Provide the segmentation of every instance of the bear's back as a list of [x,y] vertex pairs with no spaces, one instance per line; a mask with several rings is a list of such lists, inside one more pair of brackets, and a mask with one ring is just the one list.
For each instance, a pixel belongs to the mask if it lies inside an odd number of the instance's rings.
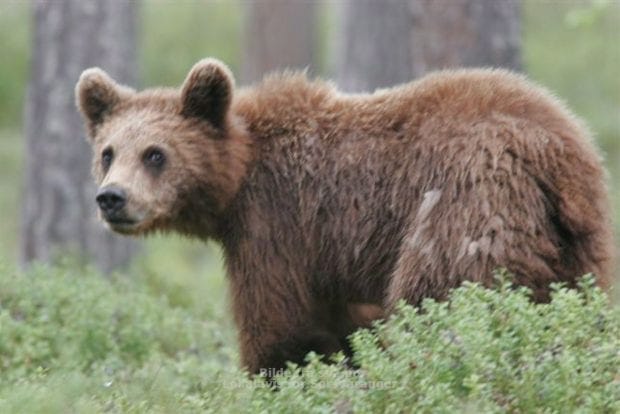
[[535,124],[573,146],[585,156],[600,159],[592,147],[589,131],[565,107],[561,102],[544,89],[532,83],[522,76],[502,69],[462,69],[436,72],[406,84],[365,94],[347,94],[339,92],[333,84],[318,80],[308,80],[304,73],[286,73],[269,76],[255,87],[239,93],[235,103],[235,112],[240,113],[255,136],[263,140],[285,137],[299,139],[316,136],[322,141],[346,139],[360,134],[372,136],[378,139],[396,137],[400,140],[413,140],[426,137],[421,129],[447,125],[467,127],[498,115]]

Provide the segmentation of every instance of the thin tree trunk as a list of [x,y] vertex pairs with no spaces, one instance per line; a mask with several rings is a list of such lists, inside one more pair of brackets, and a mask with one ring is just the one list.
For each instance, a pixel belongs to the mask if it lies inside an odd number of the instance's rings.
[[315,42],[316,2],[305,0],[256,0],[246,2],[246,13],[245,36],[241,76],[242,82],[247,83],[259,80],[267,73],[280,69],[309,69],[310,73],[314,70]]
[[346,0],[336,4],[340,6],[340,31],[336,38],[336,78],[340,87],[347,91],[370,91],[377,88],[390,86],[408,81],[431,70],[451,67],[480,66],[505,67],[516,70],[521,70],[520,50],[521,32],[520,22],[521,0]]
[[30,80],[25,109],[25,131],[26,141],[25,160],[26,172],[24,194],[24,210],[22,219],[21,256],[24,263],[34,260],[52,261],[62,254],[79,254],[94,262],[98,268],[108,271],[127,262],[135,248],[135,243],[110,234],[97,219],[94,198],[96,189],[90,173],[91,149],[86,140],[82,123],[74,104],[74,88],[82,69],[93,66],[100,66],[121,82],[134,83],[136,79],[136,5],[130,1],[56,0],[35,2],[33,6],[34,28],[34,40]]

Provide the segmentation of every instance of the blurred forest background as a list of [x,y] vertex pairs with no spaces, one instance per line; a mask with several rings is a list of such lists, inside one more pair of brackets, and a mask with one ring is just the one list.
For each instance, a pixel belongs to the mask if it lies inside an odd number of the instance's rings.
[[280,67],[307,67],[311,74],[334,79],[345,91],[369,90],[406,81],[438,66],[487,65],[505,66],[522,71],[557,94],[590,125],[610,169],[616,231],[620,223],[620,4],[615,0],[490,0],[282,1],[155,1],[133,2],[61,1],[32,3],[8,0],[0,2],[0,149],[0,261],[9,263],[70,261],[75,267],[91,261],[103,271],[117,270],[145,280],[151,287],[168,295],[173,302],[220,308],[224,286],[220,254],[216,247],[205,248],[201,243],[167,236],[129,243],[110,236],[94,218],[93,185],[89,174],[90,152],[73,101],[73,86],[81,70],[94,65],[101,66],[120,80],[136,87],[179,85],[193,63],[205,56],[214,56],[229,64],[241,85],[260,79],[264,72]]

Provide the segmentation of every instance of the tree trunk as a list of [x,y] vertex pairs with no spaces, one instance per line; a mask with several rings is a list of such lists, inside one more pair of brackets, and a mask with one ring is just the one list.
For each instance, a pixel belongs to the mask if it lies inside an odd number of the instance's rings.
[[111,234],[96,218],[95,185],[90,173],[91,149],[85,137],[85,132],[74,102],[74,87],[82,70],[92,66],[100,66],[120,82],[132,84],[136,79],[136,3],[129,1],[68,0],[50,1],[39,1],[33,4],[34,38],[30,80],[25,109],[25,134],[26,138],[24,206],[21,241],[21,256],[24,263],[36,260],[48,262],[63,254],[79,254],[106,272],[127,262],[135,248],[135,243]]
[[411,0],[412,29],[411,34],[413,76],[418,77],[431,70],[453,67],[474,66],[503,67],[515,70],[521,70],[520,46],[521,42],[521,0]]
[[315,42],[316,2],[305,0],[256,0],[246,2],[246,20],[244,38],[244,48],[241,72],[241,79],[243,83],[250,83],[262,79],[263,75],[278,69],[304,69],[308,68],[311,73],[314,69]]
[[376,88],[385,87],[408,81],[434,69],[469,66],[482,66],[505,67],[520,71],[520,11],[521,0],[369,0],[348,0],[341,3],[341,30],[337,37],[336,78],[340,87],[347,91],[370,91]]
[[409,42],[412,20],[409,4],[407,0],[348,0],[338,4],[339,30],[336,40],[336,81],[342,90],[351,92],[370,91],[376,88],[391,86],[411,80],[412,76],[411,63],[412,63],[411,48]]

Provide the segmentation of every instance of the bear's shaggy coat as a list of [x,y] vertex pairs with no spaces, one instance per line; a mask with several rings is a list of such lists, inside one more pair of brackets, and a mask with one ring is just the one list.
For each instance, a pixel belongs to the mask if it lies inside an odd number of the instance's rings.
[[[596,272],[599,284],[605,287],[610,270],[612,239],[604,170],[587,130],[556,99],[521,76],[501,70],[459,70],[434,73],[412,83],[370,94],[349,95],[340,93],[329,83],[310,81],[302,74],[275,75],[248,89],[234,90],[232,75],[223,64],[208,58],[194,66],[180,90],[156,89],[137,93],[117,84],[98,68],[84,72],[77,87],[77,100],[93,140],[95,176],[102,187],[116,186],[128,195],[120,220],[108,219],[111,229],[128,234],[167,230],[220,241],[224,249],[243,363],[251,372],[283,366],[286,360],[300,362],[310,349],[325,354],[347,347],[345,339],[355,328],[391,309],[400,298],[416,305],[424,298],[442,298],[465,279],[490,285],[494,268],[505,267],[515,275],[515,283],[532,288],[534,301],[548,301],[550,282],[567,282],[571,287],[582,273]],[[144,160],[152,146],[165,154],[166,163],[154,168]],[[102,165],[101,153],[115,154],[111,163]]]

